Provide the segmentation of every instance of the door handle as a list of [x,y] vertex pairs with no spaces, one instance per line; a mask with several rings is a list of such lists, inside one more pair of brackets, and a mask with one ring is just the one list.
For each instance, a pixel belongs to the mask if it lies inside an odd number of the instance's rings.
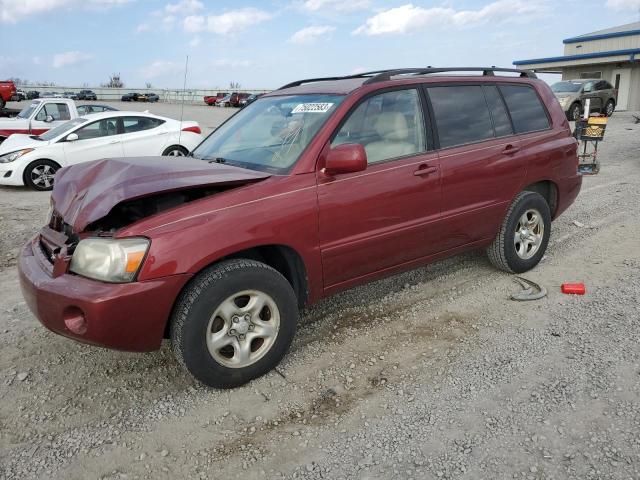
[[120,142],[120,140],[112,140],[114,141],[110,141],[109,144],[115,144]]
[[421,164],[418,168],[413,174],[416,176],[425,176],[434,173],[438,170],[438,167],[434,166],[430,166],[426,164]]
[[510,144],[503,149],[502,153],[505,154],[509,155],[514,154],[520,151],[520,148],[514,145]]

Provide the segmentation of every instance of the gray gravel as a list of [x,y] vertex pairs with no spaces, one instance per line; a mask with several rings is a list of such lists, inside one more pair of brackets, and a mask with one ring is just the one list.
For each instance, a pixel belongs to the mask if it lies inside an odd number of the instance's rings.
[[[640,198],[640,125],[633,125],[630,114],[614,114],[601,150],[602,174],[585,179],[578,202],[554,223],[550,248],[541,265],[524,276],[547,287],[549,296],[534,302],[513,302],[507,298],[519,289],[510,276],[492,268],[481,252],[466,254],[337,295],[306,311],[293,349],[275,372],[234,391],[211,391],[193,382],[177,366],[167,347],[151,354],[131,354],[84,346],[47,332],[28,311],[19,294],[14,251],[40,224],[48,203],[47,195],[19,189],[0,189],[0,445],[0,479],[268,478],[343,479],[640,479],[640,314],[637,306],[640,295],[640,222],[637,215]],[[560,283],[583,280],[587,286],[586,296],[561,295]]]

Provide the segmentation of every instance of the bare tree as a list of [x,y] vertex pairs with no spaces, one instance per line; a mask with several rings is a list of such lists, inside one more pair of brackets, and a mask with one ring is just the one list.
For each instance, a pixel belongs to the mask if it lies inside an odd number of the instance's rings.
[[150,82],[146,82],[145,85],[147,89],[149,89],[153,88],[152,85],[152,83]]
[[232,90],[236,90],[240,89],[241,86],[239,82],[235,82],[231,81],[229,87]]
[[120,75],[119,73],[115,73],[111,75],[110,75],[108,83],[104,83],[100,86],[104,87],[109,88],[121,88],[125,86],[121,79]]

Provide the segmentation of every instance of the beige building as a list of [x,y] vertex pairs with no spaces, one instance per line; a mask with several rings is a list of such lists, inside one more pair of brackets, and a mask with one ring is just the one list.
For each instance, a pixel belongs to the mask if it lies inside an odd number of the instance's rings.
[[520,68],[530,69],[537,72],[556,73],[561,73],[563,80],[586,78],[601,78],[607,80],[618,89],[618,102],[616,110],[640,110],[640,22],[635,22],[570,38],[563,40],[564,46],[564,52],[563,56],[514,61],[513,64]]

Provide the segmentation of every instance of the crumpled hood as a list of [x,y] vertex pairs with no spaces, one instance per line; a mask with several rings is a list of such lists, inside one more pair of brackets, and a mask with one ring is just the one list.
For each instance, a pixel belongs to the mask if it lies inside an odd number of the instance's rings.
[[89,224],[106,216],[114,206],[122,202],[160,193],[191,188],[217,185],[242,184],[267,178],[270,174],[227,165],[212,163],[188,157],[137,157],[127,158],[106,159],[83,163],[61,169],[56,174],[55,185],[51,196],[54,209],[75,232],[82,232]]
[[32,139],[30,135],[24,134],[12,134],[0,144],[0,155],[12,152],[26,148],[36,148],[49,145],[50,142]]

